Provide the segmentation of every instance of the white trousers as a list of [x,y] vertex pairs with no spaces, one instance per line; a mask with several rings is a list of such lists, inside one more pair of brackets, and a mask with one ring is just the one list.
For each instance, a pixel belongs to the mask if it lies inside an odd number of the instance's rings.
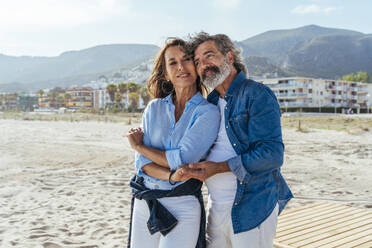
[[272,248],[274,239],[276,234],[277,219],[279,208],[278,203],[268,218],[256,228],[242,233],[234,234],[232,225],[231,214],[231,205],[222,205],[210,207],[208,212],[207,235],[207,248]]
[[133,214],[131,244],[131,248],[188,248],[195,247],[198,239],[200,224],[201,209],[199,202],[195,196],[182,196],[180,197],[171,197],[158,199],[161,204],[171,212],[178,221],[178,224],[165,236],[161,235],[160,231],[152,235],[151,235],[147,227],[147,222],[150,214],[148,206],[144,200],[139,200],[135,199]]

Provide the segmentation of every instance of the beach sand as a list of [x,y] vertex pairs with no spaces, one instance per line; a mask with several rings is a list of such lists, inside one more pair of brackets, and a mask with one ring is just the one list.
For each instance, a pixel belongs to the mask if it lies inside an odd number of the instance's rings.
[[[0,120],[0,247],[86,248],[101,247],[126,247],[130,210],[130,191],[128,183],[134,172],[134,155],[123,135],[131,126],[119,123],[88,121],[77,122],[59,121],[46,121]],[[282,172],[296,197],[289,203],[288,207],[294,207],[320,200],[338,201],[342,203],[362,208],[372,208],[371,194],[372,186],[371,174],[372,166],[372,132],[367,130],[352,134],[344,131],[309,129],[300,132],[293,128],[284,128],[283,135],[286,147],[285,160]]]

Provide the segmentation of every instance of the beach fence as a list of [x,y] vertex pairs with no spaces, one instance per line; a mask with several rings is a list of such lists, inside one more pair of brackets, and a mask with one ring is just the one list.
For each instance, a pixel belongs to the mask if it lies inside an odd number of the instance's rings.
[[274,243],[274,247],[279,248],[293,248],[297,247],[306,248],[349,248],[353,247],[364,248],[372,248],[372,211],[368,209],[360,209],[330,202],[318,202],[298,208],[284,210],[278,219],[277,234]]

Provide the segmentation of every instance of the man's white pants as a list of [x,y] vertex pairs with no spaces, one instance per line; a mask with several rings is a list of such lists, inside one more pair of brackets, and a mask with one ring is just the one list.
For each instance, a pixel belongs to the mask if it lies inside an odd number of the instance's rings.
[[216,205],[209,209],[207,228],[207,248],[273,248],[273,240],[276,234],[277,219],[279,210],[278,203],[268,218],[256,228],[242,233],[234,234],[232,225],[231,214],[231,205],[221,204],[223,205]]
[[170,211],[178,221],[178,223],[166,236],[162,236],[159,232],[151,235],[147,227],[147,222],[150,214],[148,206],[145,200],[141,200],[135,199],[133,214],[131,244],[131,248],[188,248],[195,247],[198,239],[200,224],[201,209],[198,199],[194,196],[182,196],[178,197],[170,197],[158,199],[168,211]]

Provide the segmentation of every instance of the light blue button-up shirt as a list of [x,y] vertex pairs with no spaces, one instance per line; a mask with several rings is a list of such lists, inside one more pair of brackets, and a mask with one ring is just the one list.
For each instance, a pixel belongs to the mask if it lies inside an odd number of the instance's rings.
[[[143,140],[144,145],[161,150],[166,151],[166,156],[171,170],[176,170],[180,165],[184,164],[197,162],[204,158],[217,136],[220,120],[220,114],[218,108],[214,105],[210,103],[198,92],[187,102],[183,113],[177,123],[175,120],[175,107],[172,101],[171,94],[164,98],[153,99],[147,106],[144,112],[142,120],[142,128],[144,133]],[[170,185],[168,181],[162,180],[149,176],[142,171],[142,167],[152,161],[140,154],[136,153],[136,169],[138,175],[144,177],[145,184],[148,188],[169,190],[177,186],[183,182],[177,182],[176,185]]]

